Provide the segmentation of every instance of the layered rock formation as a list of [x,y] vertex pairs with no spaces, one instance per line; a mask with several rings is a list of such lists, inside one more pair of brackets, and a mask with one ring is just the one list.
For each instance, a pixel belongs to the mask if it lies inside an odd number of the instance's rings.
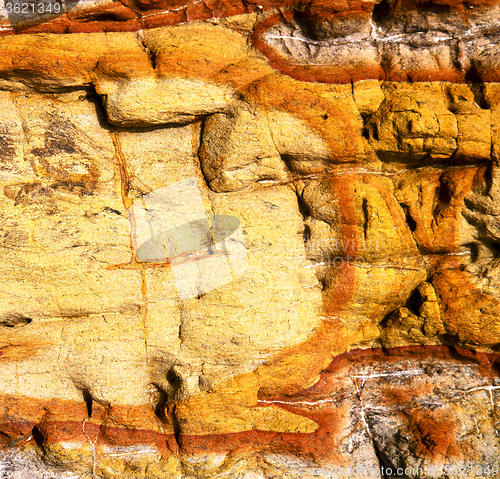
[[456,472],[466,478],[498,474],[499,304],[500,86],[496,81],[496,4],[430,4],[379,3],[175,4],[64,3],[63,13],[49,17],[5,16],[0,63],[0,135],[1,267],[4,271],[0,295],[1,471],[5,478],[94,477],[98,478],[284,477],[448,477]]

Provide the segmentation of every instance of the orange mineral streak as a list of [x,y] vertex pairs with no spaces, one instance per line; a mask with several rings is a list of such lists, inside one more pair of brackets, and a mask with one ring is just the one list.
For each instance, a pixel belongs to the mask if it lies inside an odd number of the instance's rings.
[[434,460],[462,457],[463,453],[464,445],[459,442],[457,438],[457,432],[458,426],[456,416],[452,410],[444,410],[437,409],[433,411],[423,411],[416,408],[405,414],[409,422],[408,431],[416,440],[413,446],[416,454],[423,455]]
[[122,263],[115,265],[108,266],[106,269],[109,270],[139,270],[143,271],[147,269],[152,269],[165,268],[170,267],[170,262],[160,263],[147,263],[139,262],[134,259],[127,263]]
[[[365,156],[365,146],[361,131],[362,123],[359,118],[348,109],[348,104],[344,110],[326,98],[331,91],[327,85],[306,85],[294,80],[280,75],[272,74],[251,83],[242,90],[247,100],[268,108],[288,112],[302,120],[319,134],[329,146],[332,157],[331,162],[335,164],[358,161]],[[346,260],[338,271],[335,285],[324,292],[325,317],[329,318],[319,330],[315,332],[309,341],[296,349],[306,351],[310,349],[311,355],[309,360],[303,359],[310,369],[308,377],[315,377],[319,371],[316,367],[329,360],[333,351],[337,353],[347,348],[347,339],[340,319],[353,294],[355,282],[355,267]],[[356,210],[353,199],[352,181],[346,176],[330,176],[326,174],[322,180],[328,184],[328,188],[339,198],[339,209],[342,217],[341,222],[343,226],[342,236],[345,244],[349,247],[344,253],[356,258],[358,250],[358,243],[356,226],[357,222]],[[262,390],[268,390],[264,385]],[[321,360],[311,358],[322,358]]]
[[[336,93],[330,85],[312,84],[306,84],[279,74],[272,74],[261,78],[241,89],[247,101],[260,105],[269,110],[275,109],[289,113],[303,121],[316,132],[329,146],[332,164],[366,162],[366,143],[362,135],[363,123],[358,111],[352,102],[341,100],[332,101],[327,97]],[[347,96],[344,91],[344,95],[339,94],[338,97]]]
[[[339,84],[368,79],[378,79],[388,81],[449,81],[453,82],[484,81],[500,81],[500,73],[488,59],[479,61],[472,71],[464,71],[448,66],[440,66],[436,69],[423,67],[415,68],[396,61],[389,65],[382,65],[377,54],[358,59],[354,62],[334,64],[299,64],[283,56],[262,39],[267,31],[277,24],[299,21],[315,24],[326,21],[334,24],[345,19],[369,23],[376,7],[382,11],[385,18],[397,23],[402,15],[412,11],[424,11],[429,8],[429,3],[410,0],[385,2],[382,6],[373,1],[346,1],[264,0],[256,4],[239,0],[216,2],[207,1],[175,2],[141,2],[137,0],[122,3],[111,1],[69,12],[47,22],[27,21],[12,28],[6,19],[1,25],[0,36],[19,34],[50,33],[58,34],[77,33],[130,32],[250,13],[270,13],[263,15],[264,19],[255,26],[251,39],[254,46],[264,54],[268,61],[266,67],[270,67],[288,76],[305,82]],[[461,15],[464,25],[469,25],[469,14],[497,6],[499,0],[466,2],[453,0],[446,0],[442,2],[433,2],[433,8],[441,9],[443,15]],[[110,51],[93,63],[97,73],[114,68],[111,63],[119,64],[118,69],[121,74],[129,75],[134,68],[136,72],[151,69],[146,55],[131,61]],[[235,66],[245,71],[246,82],[256,77],[252,70],[261,70],[265,64],[257,66],[255,59],[249,63],[241,59],[235,63],[227,62],[227,68],[212,70],[211,75],[219,76],[219,81],[226,82],[235,77]],[[179,62],[171,62],[172,69],[179,74],[187,60],[196,70],[196,66],[188,54]],[[80,58],[73,61],[72,69],[80,69]],[[52,63],[45,54],[37,63]],[[87,77],[94,68],[85,68]],[[159,70],[161,76],[169,67]],[[113,55],[114,62],[108,62]],[[32,59],[23,59],[29,63]]]
[[281,14],[281,12],[267,18],[255,26],[251,38],[252,44],[266,56],[271,67],[283,74],[304,82],[338,84],[354,82],[367,79],[378,79],[383,77],[383,71],[379,63],[373,62],[370,64],[366,64],[361,68],[355,65],[346,66],[325,65],[317,66],[306,64],[299,64],[290,61],[266,43],[263,38],[265,34],[269,29],[282,22],[288,22],[292,21],[294,16],[292,11],[287,11]]
[[[412,11],[424,12],[431,7],[447,16],[458,13],[463,20],[464,25],[469,25],[471,12],[484,11],[498,5],[498,0],[466,2],[459,0],[446,0],[432,3],[415,0],[398,0],[383,2],[349,2],[341,7],[334,2],[312,2],[306,7],[299,5],[269,16],[255,26],[252,36],[252,44],[267,57],[271,66],[282,73],[302,81],[328,83],[347,83],[370,79],[389,81],[446,81],[462,83],[470,80],[471,73],[448,67],[440,66],[439,70],[433,69],[406,67],[398,62],[388,65],[383,65],[376,54],[371,58],[356,59],[348,64],[301,64],[285,57],[264,40],[265,33],[277,24],[295,23],[297,21],[312,24],[326,21],[334,25],[338,21],[346,18],[366,23],[371,22],[375,7],[379,8],[376,15],[381,15],[390,22],[397,23],[402,16]],[[479,76],[484,81],[500,81],[497,69],[492,65],[486,68],[478,66],[472,76]],[[372,43],[367,40],[367,47]]]
[[[10,342],[7,337],[3,335],[3,340],[0,344],[0,363],[2,362],[25,361],[27,357],[32,357],[43,354],[43,351],[49,348],[53,344],[46,341],[32,340],[23,341],[22,343]],[[19,341],[19,336],[17,336],[15,341]]]
[[[416,439],[413,445],[415,453],[434,460],[444,459],[448,457],[460,457],[468,445],[464,442],[458,440],[457,435],[459,423],[455,413],[452,408],[438,408],[434,410],[422,411],[418,403],[421,398],[431,394],[434,386],[430,383],[416,387],[412,384],[412,388],[388,386],[384,388],[385,403],[389,406],[400,407],[402,403],[407,405],[407,409],[403,413],[407,420],[409,434]],[[441,352],[444,357],[456,358],[461,356],[459,352],[451,350],[447,355],[445,347],[434,347],[435,352]],[[492,366],[494,359],[493,355],[488,362],[488,358],[475,357],[478,362]],[[491,370],[484,369],[485,376],[495,372]]]
[[[432,358],[440,360],[452,359],[481,365],[483,374],[489,376],[498,375],[498,356],[479,354],[470,351],[442,346],[428,347],[417,346],[387,350],[357,350],[337,356],[323,372],[315,385],[294,395],[281,396],[260,401],[258,405],[267,406],[273,403],[291,412],[305,416],[315,421],[320,426],[315,432],[306,434],[268,432],[255,430],[237,433],[194,435],[181,434],[179,439],[184,454],[205,454],[209,452],[225,453],[252,450],[269,450],[308,457],[321,464],[342,462],[337,455],[338,446],[343,439],[343,430],[350,419],[350,405],[342,402],[349,399],[348,390],[342,397],[343,386],[334,380],[337,375],[348,372],[351,366],[359,362],[364,364],[385,362],[389,363],[407,359]],[[13,444],[32,439],[29,434],[35,429],[47,444],[62,442],[83,444],[87,441],[81,427],[87,418],[86,404],[64,401],[31,399],[3,395],[0,402],[8,420],[0,425],[0,437],[3,444]],[[152,420],[149,428],[144,427],[144,415],[152,415],[151,408],[115,407],[111,410],[98,405],[85,427],[86,435],[96,439],[96,445],[119,446],[146,445],[154,446],[165,458],[178,450],[173,433],[162,434]],[[426,416],[411,408],[406,412],[409,431],[417,440],[414,444],[421,456],[439,459],[444,455],[453,456],[464,446],[456,439],[457,425],[452,411],[437,410]],[[388,391],[388,398],[405,403],[409,392]],[[315,401],[324,397],[336,399],[330,407],[315,407]],[[137,426],[121,427],[122,421],[136,421]],[[419,392],[413,391],[414,397]]]
[[[332,177],[328,182],[331,189],[339,199],[339,210],[341,215],[342,233],[343,244],[348,246],[344,252],[346,256],[348,255],[353,258],[357,257],[359,243],[357,227],[357,213],[354,202],[354,183],[347,177]],[[350,261],[344,261],[341,268],[337,272],[337,276],[334,286],[325,291],[324,298],[326,316],[341,318],[343,312],[347,307],[354,294],[356,278],[356,273],[354,264]]]
[[[321,370],[325,368],[333,357],[347,349],[349,342],[349,336],[341,320],[342,314],[352,297],[355,283],[355,270],[352,264],[346,261],[338,271],[335,283],[329,289],[324,292],[324,309],[325,319],[322,324],[311,336],[307,341],[284,352],[256,370],[259,397],[267,397],[278,394],[293,394],[308,386],[316,381]],[[352,198],[352,183],[345,177],[332,177],[325,180],[340,199],[341,205],[344,244],[351,245],[349,250],[344,253],[356,256],[357,251],[356,228],[356,214]]]
[[117,161],[119,166],[121,187],[121,191],[122,199],[124,207],[128,210],[132,206],[133,200],[129,197],[130,186],[129,188],[130,178],[127,169],[126,164],[126,160],[123,153],[119,136],[119,132],[114,131],[110,133],[111,138],[115,151],[115,157]]
[[[468,264],[458,255],[448,257],[440,257],[440,261],[435,260],[431,265],[432,276],[431,281],[438,295],[441,313],[447,333],[464,345],[473,348],[480,346],[493,346],[497,344],[500,336],[500,328],[496,319],[500,313],[500,302],[497,298],[478,287],[477,280],[473,274],[467,270]],[[457,232],[453,227],[457,225],[463,205],[463,197],[474,188],[484,186],[484,181],[488,171],[488,167],[483,166],[464,170],[452,170],[445,175],[448,187],[447,194],[452,193],[448,208],[444,208],[450,221],[449,236]],[[444,229],[440,224],[440,230]]]
[[[115,131],[111,131],[110,134],[115,151],[115,157],[117,161],[120,177],[120,186],[123,205],[127,210],[133,205],[133,200],[130,196],[130,179],[126,164],[126,160],[121,147],[119,132]],[[131,260],[127,263],[123,263],[109,266],[105,269],[112,270],[140,270],[144,273],[145,269],[153,269],[169,267],[170,263],[168,259],[164,262],[152,263],[138,262],[135,256],[132,238],[130,240]],[[130,217],[132,231],[134,228],[134,218]]]
[[[342,313],[348,306],[354,294],[356,274],[354,265],[348,261],[344,261],[341,268],[336,271],[337,275],[334,284],[324,291],[324,311],[325,319],[322,324],[311,336],[307,341],[284,352],[266,364],[258,368],[256,372],[259,386],[259,397],[267,397],[278,394],[290,394],[295,393],[315,382],[321,370],[325,368],[333,357],[347,350],[349,342],[349,336],[345,327],[342,322]],[[358,243],[356,227],[357,223],[357,217],[353,199],[353,184],[348,177],[338,176],[322,178],[339,199],[340,204],[343,244],[349,245],[344,253],[356,258],[358,251]]]
[[451,259],[441,264],[441,270],[432,277],[432,283],[440,300],[440,308],[447,333],[459,340],[460,343],[472,347],[497,345],[500,334],[500,327],[497,320],[500,313],[500,301],[495,297],[480,291],[475,283],[472,275],[464,270],[465,266],[458,260]]
[[15,24],[13,30],[7,20],[0,26],[4,27],[3,35],[37,33],[54,33],[58,34],[71,33],[122,32],[182,24],[187,22],[264,11],[297,3],[292,0],[278,1],[272,1],[264,0],[258,5],[239,0],[215,2],[210,0],[201,2],[195,0],[187,1],[175,1],[163,0],[156,2],[137,0],[128,0],[121,2],[110,1],[85,8],[74,9],[49,21],[29,20]]
[[460,425],[455,413],[452,408],[441,408],[423,411],[419,407],[418,400],[432,393],[434,385],[430,383],[410,388],[387,386],[384,391],[388,406],[399,407],[403,404],[407,404],[407,409],[402,413],[406,419],[407,425],[407,431],[415,440],[412,447],[414,453],[435,460],[443,460],[448,457],[459,458],[467,447],[467,443],[458,440],[457,433]]
[[[322,371],[318,381],[311,387],[292,394],[262,398],[257,405],[266,406],[272,404],[314,420],[320,426],[315,432],[306,434],[251,431],[236,433],[196,435],[181,434],[182,449],[186,453],[226,452],[247,449],[266,449],[271,445],[274,450],[309,456],[322,463],[336,460],[336,447],[343,438],[339,436],[349,418],[349,407],[341,403],[348,398],[341,383],[337,384],[335,379],[338,375],[349,373],[350,368],[361,362],[364,365],[385,363],[389,364],[404,360],[434,359],[439,360],[456,360],[479,365],[481,373],[487,378],[497,377],[500,363],[499,355],[479,353],[464,349],[441,346],[412,346],[389,350],[375,349],[357,350],[338,355]],[[85,432],[92,437],[97,437],[96,445],[154,445],[165,457],[178,450],[169,417],[164,418],[161,431],[152,407],[144,406],[103,406],[94,402],[90,419],[86,403],[54,399],[41,399],[4,395],[0,397],[0,407],[4,412],[0,426],[0,440],[4,446],[28,439],[35,426],[40,436],[49,444],[64,442],[86,443],[86,438],[81,427],[86,420]],[[387,391],[389,401],[409,400],[408,427],[418,440],[417,445],[422,455],[437,458],[447,455],[455,455],[461,446],[456,439],[457,424],[451,410],[438,410],[427,416],[412,407],[411,401],[420,394],[425,395],[426,391],[400,391],[392,389]],[[335,398],[334,404],[327,408],[314,408],[315,401],[326,397]]]
[[3,394],[0,398],[0,407],[4,412],[0,426],[0,441],[6,446],[17,444],[24,438],[30,441],[33,445],[41,440],[46,444],[71,443],[82,446],[91,438],[96,447],[103,446],[127,446],[145,444],[153,446],[164,455],[168,455],[177,449],[172,426],[166,419],[161,425],[150,406],[104,406],[94,402],[92,406],[91,417],[88,417],[87,403],[53,399],[22,398]]
[[[281,10],[286,15],[290,9],[303,13],[310,20],[321,18],[331,21],[348,16],[364,18],[371,14],[377,2],[369,1],[292,0],[263,0],[258,3],[249,3],[242,0],[222,1],[172,1],[164,0],[153,2],[138,0],[127,0],[122,2],[110,1],[77,10],[72,10],[49,21],[27,20],[14,26],[14,33],[68,33],[134,31],[142,29],[173,25],[199,20],[228,17],[248,13],[258,13]],[[498,0],[464,2],[460,0],[446,0],[433,3],[443,8],[460,12],[466,22],[470,10],[466,7],[485,8],[498,4]],[[402,12],[429,7],[427,2],[408,0],[390,2],[387,8],[389,14],[396,15]],[[8,22],[4,22],[4,35],[13,33]]]
[[[444,254],[455,251],[457,247],[457,233],[458,223],[461,219],[461,213],[463,206],[463,198],[471,189],[474,176],[480,167],[461,167],[450,169],[445,172],[431,168],[420,171],[404,171],[397,180],[398,190],[398,198],[407,210],[408,215],[415,223],[413,235],[422,253],[440,253]],[[436,262],[431,258],[432,264]]]

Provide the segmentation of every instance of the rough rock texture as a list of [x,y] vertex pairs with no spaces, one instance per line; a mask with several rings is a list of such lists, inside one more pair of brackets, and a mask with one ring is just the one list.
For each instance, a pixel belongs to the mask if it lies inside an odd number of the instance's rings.
[[2,478],[154,478],[423,477],[484,477],[498,474],[500,455],[498,438],[500,313],[500,89],[496,43],[498,7],[494,2],[425,4],[396,2],[339,4],[332,2],[222,3],[65,2],[61,15],[29,17],[5,13],[0,48],[0,361],[0,473]]

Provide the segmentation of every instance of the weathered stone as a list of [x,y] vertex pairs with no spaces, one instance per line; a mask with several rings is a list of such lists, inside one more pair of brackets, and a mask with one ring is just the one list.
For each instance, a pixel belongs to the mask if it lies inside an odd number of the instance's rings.
[[[500,86],[495,81],[498,6],[493,3],[433,6],[394,2],[289,2],[254,4],[224,3],[87,3],[72,5],[51,22],[7,18],[15,34],[0,39],[0,241],[2,280],[0,290],[0,467],[5,478],[94,477],[104,478],[291,477],[424,477],[445,477],[444,465],[494,466],[499,458],[496,409],[498,384],[500,227],[498,158]],[[47,34],[89,30],[102,33]],[[464,477],[478,477],[470,468]]]
[[223,111],[227,108],[234,99],[234,91],[228,86],[221,87],[198,80],[186,79],[148,79],[129,81],[122,83],[99,83],[99,93],[105,97],[104,104],[110,124],[130,127],[139,126],[146,126],[166,124],[183,124],[192,122],[204,116]]

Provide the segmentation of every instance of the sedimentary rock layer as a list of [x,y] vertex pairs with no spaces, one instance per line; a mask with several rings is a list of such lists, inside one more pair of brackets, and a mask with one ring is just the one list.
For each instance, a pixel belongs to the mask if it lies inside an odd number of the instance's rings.
[[[274,409],[254,431],[212,435],[182,435],[177,443],[173,431],[154,432],[138,428],[120,428],[113,424],[117,412],[90,401],[86,405],[36,401],[14,401],[4,395],[3,402],[9,405],[11,421],[8,433],[18,452],[8,454],[4,462],[8,477],[22,477],[24,473],[36,478],[58,471],[52,464],[65,456],[75,471],[91,471],[100,477],[159,477],[273,477],[361,477],[365,476],[384,477],[392,470],[394,474],[414,478],[430,475],[436,477],[461,465],[468,478],[480,475],[485,470],[493,471],[498,459],[498,441],[494,432],[498,417],[498,359],[494,356],[472,354],[468,351],[443,347],[398,348],[385,353],[380,350],[358,350],[339,356],[324,370],[315,386],[300,393],[283,397],[261,397],[254,411]],[[303,415],[303,431],[279,432],[280,424],[287,419],[286,412]],[[26,421],[26,417],[38,409],[46,410],[42,421]],[[34,439],[39,445],[42,459],[30,455],[29,445]],[[316,424],[314,431],[307,431],[307,419]],[[74,413],[66,419],[63,412],[69,408]],[[19,456],[25,457],[25,462],[16,462]],[[133,409],[127,414],[138,414]],[[22,416],[23,422],[14,421]]]
[[[30,11],[30,4],[5,0],[1,30],[4,35],[19,33],[57,33],[135,31],[202,20],[218,20],[245,30],[252,30],[252,43],[269,58],[271,66],[299,80],[340,83],[370,79],[393,81],[420,81],[487,82],[498,81],[498,49],[500,30],[498,1],[485,1],[461,2],[450,0],[429,4],[417,1],[315,2],[295,0],[257,3],[239,2],[109,2],[47,0],[42,5],[42,12]],[[242,22],[227,19],[234,15],[251,15]]]
[[[479,18],[494,11],[495,5],[476,5],[479,17],[458,5],[439,8],[368,4],[351,7],[357,20],[344,20],[345,43],[337,41],[340,5],[286,5],[280,18],[264,13],[131,32],[9,35],[0,39],[0,216],[1,220],[0,357],[2,466],[7,478],[92,476],[105,478],[246,477],[337,477],[336,467],[368,467],[384,478],[381,467],[403,468],[407,477],[422,477],[418,469],[460,464],[492,468],[499,458],[497,429],[499,316],[499,126],[500,84],[468,76],[466,64],[453,63],[458,76],[429,77],[456,81],[402,83],[372,79],[343,84],[344,80],[364,78],[329,62],[340,61],[339,49],[368,41],[385,50],[401,8],[405,7],[404,27],[393,34],[415,39],[414,51],[435,52],[419,40],[421,24],[410,15],[423,15],[429,36],[446,9],[445,34],[454,25],[454,41],[469,41],[461,22],[477,21],[479,38],[493,44]],[[328,50],[320,67],[308,56],[297,62],[293,48],[298,39]],[[361,25],[375,20],[380,39]],[[401,72],[394,67],[383,70],[386,79]],[[229,218],[232,227],[218,227],[218,218]]]

